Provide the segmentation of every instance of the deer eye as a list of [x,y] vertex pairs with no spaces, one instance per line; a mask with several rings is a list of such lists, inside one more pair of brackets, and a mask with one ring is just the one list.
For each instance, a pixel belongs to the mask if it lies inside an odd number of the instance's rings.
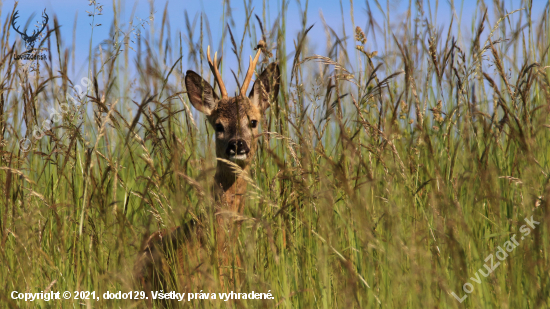
[[257,126],[257,120],[252,120],[250,121],[250,125],[252,128],[256,128]]
[[221,123],[217,123],[216,125],[215,123],[215,131],[218,132],[224,132],[224,128],[222,124]]

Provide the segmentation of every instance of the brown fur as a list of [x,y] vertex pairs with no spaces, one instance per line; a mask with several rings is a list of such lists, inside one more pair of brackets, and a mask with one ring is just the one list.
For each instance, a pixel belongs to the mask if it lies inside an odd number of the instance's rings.
[[[269,106],[269,102],[276,102],[279,86],[280,70],[276,63],[271,63],[262,73],[255,83],[248,97],[239,96],[220,100],[210,85],[197,74],[192,71],[187,71],[185,80],[189,99],[196,109],[204,113],[215,130],[217,157],[235,162],[247,173],[257,147],[258,128],[265,111]],[[155,233],[148,238],[139,254],[135,267],[136,276],[151,300],[151,291],[163,290],[169,293],[174,281],[179,288],[179,292],[183,292],[194,275],[201,276],[201,281],[212,280],[206,261],[209,255],[205,245],[207,242],[201,228],[202,223],[193,221],[187,225]],[[218,161],[214,182],[214,191],[216,202],[216,252],[211,258],[212,264],[229,266],[229,256],[228,251],[240,228],[240,224],[234,224],[234,217],[244,214],[244,197],[247,185],[246,181],[234,173],[232,168],[226,162]],[[169,259],[174,261],[166,255],[170,252],[176,252],[177,274],[170,273]],[[230,154],[232,141],[235,146],[234,151],[247,151],[245,159],[237,159]],[[220,276],[231,276],[227,271],[221,271]]]

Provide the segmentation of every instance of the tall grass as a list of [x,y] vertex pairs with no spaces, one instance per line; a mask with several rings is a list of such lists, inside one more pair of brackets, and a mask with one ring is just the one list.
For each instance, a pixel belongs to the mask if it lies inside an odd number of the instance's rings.
[[[522,10],[511,12],[506,1],[494,0],[491,13],[480,0],[473,21],[461,21],[461,6],[452,1],[452,14],[437,17],[429,3],[415,0],[402,20],[390,13],[390,2],[367,1],[366,10],[351,1],[352,12],[342,11],[342,25],[316,24],[326,30],[327,49],[319,55],[312,53],[306,10],[315,10],[314,2],[297,3],[304,11],[294,46],[287,46],[289,3],[282,1],[277,20],[267,20],[265,4],[244,2],[247,21],[233,19],[229,3],[225,1],[223,21],[229,25],[222,38],[210,38],[210,19],[219,17],[200,14],[194,19],[185,14],[182,34],[171,30],[165,6],[160,27],[137,33],[137,28],[119,29],[124,22],[116,17],[108,40],[100,45],[90,40],[89,83],[80,98],[74,93],[79,80],[70,79],[71,49],[65,46],[57,20],[49,25],[50,32],[40,45],[52,54],[48,61],[14,61],[24,47],[14,42],[9,19],[5,19],[0,44],[0,233],[0,301],[3,307],[143,307],[145,303],[126,300],[67,300],[26,302],[11,299],[10,292],[70,291],[125,292],[137,289],[132,272],[136,254],[149,234],[211,213],[210,186],[216,163],[211,130],[200,115],[198,122],[184,92],[184,73],[188,68],[209,76],[204,56],[207,44],[225,48],[224,59],[239,59],[223,64],[224,76],[242,75],[250,47],[263,36],[283,71],[283,83],[278,102],[270,108],[262,125],[263,135],[251,172],[245,219],[233,254],[240,255],[242,282],[224,289],[239,292],[272,292],[274,301],[190,301],[189,307],[302,308],[457,308],[461,307],[532,308],[549,307],[550,228],[550,79],[548,3],[543,12],[533,12],[529,1],[521,1]],[[472,279],[492,253],[515,233],[520,245],[488,276],[475,283]],[[49,117],[51,108],[66,101],[67,93],[78,99],[80,110],[73,106],[38,140],[32,138],[32,129]],[[193,292],[222,292],[214,268],[202,285],[192,287]],[[530,216],[541,223],[521,241],[520,228]],[[28,152],[23,151],[18,141],[25,137],[33,141]],[[350,15],[357,28],[345,28],[344,21]],[[467,295],[462,286],[469,281],[475,290]],[[451,21],[447,29],[438,27],[442,18]],[[373,50],[373,37],[384,49]],[[120,10],[118,2],[102,9]],[[467,297],[461,304],[451,293]],[[357,49],[347,48],[355,39]]]

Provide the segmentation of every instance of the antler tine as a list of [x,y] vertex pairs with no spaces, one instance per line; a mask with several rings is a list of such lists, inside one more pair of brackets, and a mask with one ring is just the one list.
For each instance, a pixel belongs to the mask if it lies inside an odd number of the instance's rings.
[[46,13],[46,9],[44,9],[43,15],[42,17],[46,20],[44,20],[42,29],[41,31],[46,27],[49,20],[49,16]]
[[241,96],[245,97],[246,96],[246,92],[248,88],[254,73],[255,68],[260,56],[262,47],[263,48],[265,48],[266,43],[262,40],[260,40],[257,46],[257,52],[253,61],[251,56],[250,58],[250,62],[248,70],[241,88],[240,91]]
[[214,63],[212,60],[210,54],[210,46],[208,46],[207,51],[207,57],[210,68],[214,75],[219,87],[222,97],[222,99],[226,99],[228,98],[228,94],[226,90],[225,86],[222,80],[221,75],[218,70],[216,60],[217,62],[217,52],[215,56]]
[[24,34],[19,31],[19,26],[17,27],[15,26],[16,22],[16,19],[19,18],[18,13],[18,11],[17,11],[13,14],[12,21],[12,25],[14,30],[21,35],[22,35]]
[[41,32],[45,29],[49,20],[49,16],[46,13],[46,9],[45,9],[42,16],[44,19],[43,23],[42,24],[42,28],[36,33],[35,34],[36,30],[33,30],[33,34],[30,36],[32,39],[36,39]]

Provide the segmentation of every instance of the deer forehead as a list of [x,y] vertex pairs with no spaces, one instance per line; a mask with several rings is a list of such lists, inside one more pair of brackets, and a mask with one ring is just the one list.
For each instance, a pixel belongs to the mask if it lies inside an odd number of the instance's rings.
[[261,114],[258,108],[252,104],[248,98],[231,98],[228,100],[220,100],[216,109],[212,116],[212,119],[215,124],[216,120],[226,123],[232,123],[237,122],[237,119],[241,120],[244,119],[256,120],[260,120]]

